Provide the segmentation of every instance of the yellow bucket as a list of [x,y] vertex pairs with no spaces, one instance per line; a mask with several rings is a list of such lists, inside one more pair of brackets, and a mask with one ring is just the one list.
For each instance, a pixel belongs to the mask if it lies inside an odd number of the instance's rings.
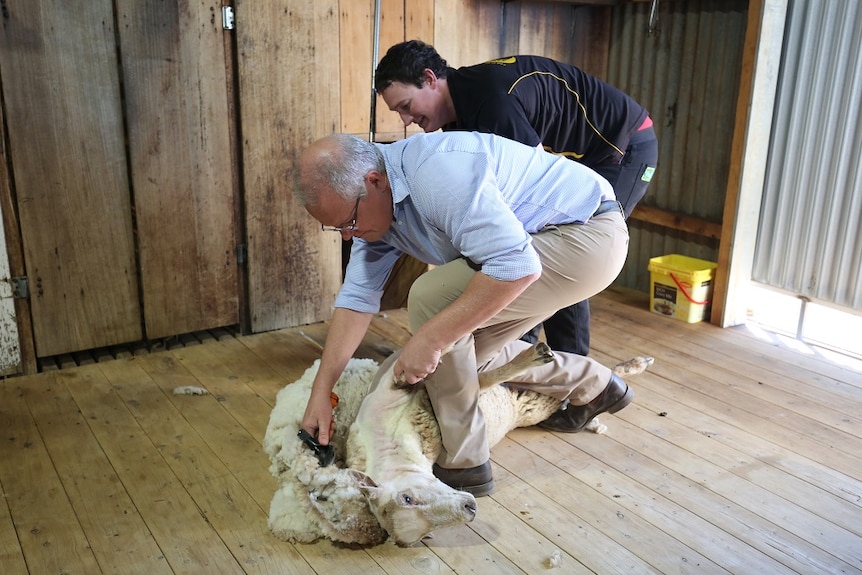
[[650,258],[648,268],[651,274],[650,297],[650,309],[655,313],[672,317],[690,323],[698,323],[709,316],[714,275],[717,264],[713,262],[676,254]]

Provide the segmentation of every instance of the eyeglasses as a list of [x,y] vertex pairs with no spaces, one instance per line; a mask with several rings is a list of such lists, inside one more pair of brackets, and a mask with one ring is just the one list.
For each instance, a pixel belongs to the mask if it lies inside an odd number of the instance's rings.
[[359,203],[362,197],[358,197],[351,218],[350,223],[342,226],[328,226],[321,224],[321,231],[346,232],[353,232],[357,230],[356,223]]

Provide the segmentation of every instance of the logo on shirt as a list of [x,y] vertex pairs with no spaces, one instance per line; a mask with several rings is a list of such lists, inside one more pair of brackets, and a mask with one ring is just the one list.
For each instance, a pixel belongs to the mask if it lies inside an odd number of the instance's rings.
[[544,150],[553,154],[562,156],[573,159],[579,159],[583,158],[584,154],[583,153],[579,154],[575,152],[570,152],[566,151],[558,152],[554,151],[550,146],[543,146]]
[[647,167],[644,171],[643,176],[642,174],[641,180],[646,182],[650,182],[654,173],[655,169],[654,167]]
[[494,59],[487,62],[487,63],[492,64],[506,65],[507,64],[513,64],[516,62],[516,58],[514,56],[506,58]]

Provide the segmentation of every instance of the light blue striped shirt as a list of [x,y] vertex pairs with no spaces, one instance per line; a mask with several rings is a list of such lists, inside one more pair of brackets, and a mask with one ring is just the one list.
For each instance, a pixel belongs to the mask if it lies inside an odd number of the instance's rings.
[[385,159],[387,174],[392,189],[394,218],[388,233],[377,243],[354,238],[344,282],[336,300],[335,306],[370,313],[377,313],[385,283],[398,257],[404,252],[428,264],[441,265],[463,256],[481,266],[482,273],[501,281],[513,281],[540,271],[541,263],[529,236],[547,226],[588,221],[602,201],[616,199],[612,187],[605,179],[584,165],[499,136],[469,132],[422,133],[391,144],[377,144]]

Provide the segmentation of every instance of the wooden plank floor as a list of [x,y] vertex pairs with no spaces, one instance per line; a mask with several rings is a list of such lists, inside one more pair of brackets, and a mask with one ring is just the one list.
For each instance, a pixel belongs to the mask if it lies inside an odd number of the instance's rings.
[[[260,445],[278,389],[299,377],[318,355],[327,327],[323,324],[237,338],[228,337],[193,346],[0,381],[0,574],[74,574],[246,573],[275,574],[599,573],[788,573],[805,574],[862,573],[862,369],[859,362],[785,342],[747,327],[722,330],[707,324],[691,325],[649,313],[646,294],[612,289],[593,300],[593,357],[609,365],[635,355],[652,355],[657,361],[647,373],[630,378],[636,400],[615,416],[603,415],[607,434],[553,434],[535,428],[515,430],[491,452],[498,488],[492,497],[479,499],[479,518],[468,526],[441,531],[432,539],[405,550],[390,544],[356,550],[326,542],[295,546],[276,539],[267,529],[266,516],[275,485]],[[358,356],[381,359],[407,338],[403,310],[379,315]],[[174,387],[197,385],[211,392],[203,396],[173,395]]]

